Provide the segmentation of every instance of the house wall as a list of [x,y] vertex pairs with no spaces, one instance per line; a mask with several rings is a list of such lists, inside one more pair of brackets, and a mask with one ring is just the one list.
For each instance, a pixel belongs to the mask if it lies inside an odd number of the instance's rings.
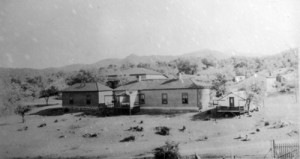
[[220,106],[224,106],[228,107],[230,106],[229,103],[229,97],[234,97],[234,105],[235,107],[240,106],[245,106],[246,102],[247,101],[233,94],[229,94],[229,95],[218,101],[217,104]]
[[200,110],[207,110],[211,108],[209,108],[210,104],[209,106],[210,98],[210,89],[198,89],[198,106]]
[[[197,107],[197,89],[179,89],[175,90],[143,90],[139,92],[145,94],[145,104],[141,104],[141,107],[145,106],[149,107],[153,106],[151,107]],[[188,104],[182,104],[182,93],[188,93]],[[166,104],[162,104],[162,93],[166,93],[168,96],[168,103]]]
[[[108,103],[112,103],[112,98],[113,92],[111,91],[104,91],[102,92],[98,92],[99,98],[98,96],[99,100],[99,104],[104,104],[105,102]],[[105,97],[106,96],[108,97]]]
[[[62,95],[62,106],[65,107],[97,107],[99,103],[99,99],[98,92],[63,92]],[[91,104],[89,105],[86,104],[86,99],[87,95],[90,95],[91,97]],[[73,99],[73,104],[72,106],[69,102],[71,96]]]

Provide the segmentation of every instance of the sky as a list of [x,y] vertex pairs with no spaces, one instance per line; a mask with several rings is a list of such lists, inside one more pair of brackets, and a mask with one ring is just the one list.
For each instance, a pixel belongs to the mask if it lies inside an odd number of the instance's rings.
[[0,0],[0,67],[27,68],[37,68],[58,67],[75,63],[90,64],[106,58],[123,58],[131,54],[142,55],[177,55],[207,49],[215,50],[232,54],[258,56],[275,54],[291,48],[300,47],[300,1],[295,0],[183,0],[56,0]]

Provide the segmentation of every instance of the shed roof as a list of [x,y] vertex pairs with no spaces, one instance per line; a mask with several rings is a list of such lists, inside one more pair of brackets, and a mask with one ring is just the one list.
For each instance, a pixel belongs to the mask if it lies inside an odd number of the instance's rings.
[[133,81],[129,82],[115,89],[116,90],[153,90],[172,89],[188,89],[203,88],[206,86],[202,86],[198,84],[197,84],[190,79],[155,79],[151,80],[135,81]]
[[240,99],[246,100],[247,96],[246,98],[246,95],[244,91],[238,91],[234,92],[230,92],[217,99],[217,101],[222,99],[232,94],[237,97],[242,98]]
[[100,91],[112,91],[112,89],[104,85],[99,83],[94,82],[92,83],[77,83],[61,91],[64,92],[83,92]]

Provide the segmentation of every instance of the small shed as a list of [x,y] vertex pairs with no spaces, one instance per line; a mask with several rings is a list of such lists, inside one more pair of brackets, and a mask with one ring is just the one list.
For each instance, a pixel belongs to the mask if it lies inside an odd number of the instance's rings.
[[222,113],[243,113],[247,110],[246,105],[247,101],[246,99],[246,95],[244,91],[240,91],[238,92],[231,92],[227,94],[226,94],[218,99],[213,101],[213,103],[216,107],[216,111]]
[[236,81],[234,82],[239,82],[245,80],[247,78],[244,76],[235,76],[234,80]]

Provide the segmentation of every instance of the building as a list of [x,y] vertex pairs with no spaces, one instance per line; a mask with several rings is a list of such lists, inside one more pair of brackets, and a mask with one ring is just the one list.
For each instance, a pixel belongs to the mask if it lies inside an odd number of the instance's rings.
[[239,82],[245,80],[246,77],[244,76],[235,76],[234,80],[235,82]]
[[63,90],[62,91],[62,106],[65,107],[69,108],[86,109],[98,109],[99,107],[106,106],[111,106],[113,105],[112,100],[113,102],[113,93],[112,89],[106,86],[99,83],[77,83]]
[[218,99],[217,99],[213,101],[213,105],[216,106],[216,111],[219,113],[231,113],[235,114],[236,113],[242,113],[246,112],[247,108],[246,106],[247,101],[246,99],[246,95],[244,91],[240,91],[238,92],[231,92],[226,94]]
[[210,100],[210,91],[209,86],[200,85],[191,79],[183,79],[179,77],[178,79],[144,79],[144,80],[140,78],[136,80],[123,85],[119,87],[114,90],[117,97],[117,101],[121,106],[123,102],[126,104],[131,103],[133,106],[156,108],[162,107],[167,108],[181,107],[192,108],[198,108],[202,110],[208,109],[209,104]]
[[165,79],[169,78],[165,75],[161,73],[151,70],[143,68],[129,68],[131,69],[122,70],[118,70],[107,74],[108,80],[108,85],[112,86],[111,87],[111,88],[115,88],[120,84],[121,80],[121,78],[125,78],[130,81],[134,80],[138,80],[157,79]]

